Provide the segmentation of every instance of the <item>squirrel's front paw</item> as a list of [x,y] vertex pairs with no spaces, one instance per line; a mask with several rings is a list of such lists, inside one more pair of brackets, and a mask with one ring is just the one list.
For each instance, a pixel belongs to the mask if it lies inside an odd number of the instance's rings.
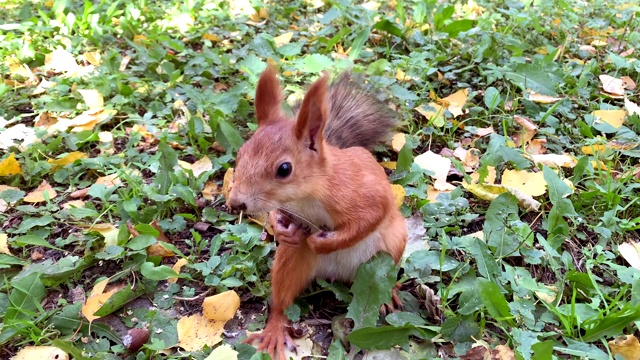
[[308,236],[307,241],[308,245],[313,252],[317,254],[326,254],[334,250],[330,247],[333,241],[331,239],[333,238],[334,232],[330,231],[320,231]]
[[273,213],[269,215],[269,220],[274,231],[274,234],[276,241],[287,246],[298,247],[305,236],[305,231],[283,214],[277,213]]

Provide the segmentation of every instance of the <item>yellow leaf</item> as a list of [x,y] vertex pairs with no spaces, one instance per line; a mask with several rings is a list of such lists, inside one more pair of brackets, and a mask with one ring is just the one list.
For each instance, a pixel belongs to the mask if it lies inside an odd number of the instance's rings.
[[444,101],[450,104],[447,108],[451,113],[455,117],[459,117],[458,116],[463,114],[463,107],[467,101],[468,93],[468,89],[465,88],[454,93],[442,99]]
[[549,292],[541,291],[534,291],[535,294],[542,300],[546,303],[549,304],[553,303],[556,300],[557,296],[558,290],[556,286],[545,285]]
[[432,185],[428,185],[427,188],[427,199],[432,203],[436,203],[438,202],[437,198],[439,194],[444,193],[448,193],[452,191],[450,190],[446,190],[440,191],[442,190],[438,190]]
[[177,326],[178,338],[178,345],[187,351],[199,351],[206,345],[211,347],[222,340],[221,336],[223,331],[225,322],[210,320],[199,314],[181,318],[178,322]]
[[392,191],[394,195],[396,202],[397,207],[401,207],[401,206],[404,202],[404,198],[406,194],[406,192],[403,186],[398,184],[392,184],[391,187],[392,187]]
[[507,187],[502,185],[480,184],[470,184],[463,182],[462,184],[464,188],[483,200],[492,201],[504,192],[509,192],[517,198],[519,206],[527,210],[537,211],[541,205],[541,204],[529,195],[522,193],[519,189]]
[[217,347],[204,359],[207,360],[238,360],[238,352],[232,348],[230,344],[224,344]]
[[46,199],[50,200],[56,197],[58,195],[48,182],[43,180],[39,187],[25,196],[23,200],[26,202],[33,203],[42,202]]
[[213,166],[213,165],[209,157],[205,155],[203,158],[190,165],[190,169],[192,170],[193,174],[196,178],[201,174],[207,171],[212,170]]
[[611,354],[613,358],[616,358],[616,355],[620,355],[625,360],[636,360],[640,359],[640,343],[637,338],[633,335],[625,335],[623,336],[619,336],[614,340],[608,342],[609,347],[611,350]]
[[429,150],[425,153],[415,157],[414,162],[423,169],[428,170],[434,173],[431,177],[435,180],[433,185],[436,189],[441,191],[454,189],[456,187],[446,182],[446,180],[451,166],[451,160],[441,155],[436,154]]
[[133,41],[138,44],[142,44],[146,39],[147,41],[147,37],[143,35],[138,35],[140,34],[136,35],[135,34]]
[[[495,167],[493,166],[489,166],[487,167],[488,173],[484,180],[484,183],[489,184],[494,184],[497,177],[497,173]],[[478,172],[473,172],[475,173],[470,174],[471,180],[472,178],[472,183],[477,183],[479,180],[480,176]]]
[[384,168],[391,170],[395,170],[397,166],[397,162],[392,161],[390,162],[381,162],[380,165]]
[[81,95],[86,105],[90,110],[96,110],[104,108],[104,100],[102,94],[96,90],[92,89],[79,89],[77,90]]
[[546,165],[550,167],[562,167],[573,168],[577,163],[575,159],[569,155],[565,154],[557,155],[559,154],[532,154],[531,157],[535,164],[542,164]]
[[216,183],[212,181],[207,181],[205,184],[203,189],[201,193],[204,199],[209,200],[214,200],[214,195],[219,194],[220,192]]
[[626,98],[624,99],[625,105],[625,109],[628,111],[629,115],[636,115],[640,116],[640,106],[630,101]]
[[293,32],[288,32],[274,38],[274,41],[277,47],[280,47],[290,42],[293,36]]
[[90,294],[81,308],[81,312],[90,323],[96,319],[100,318],[99,316],[95,316],[94,313],[100,309],[109,298],[119,290],[124,287],[124,285],[116,286],[112,287],[109,291],[105,292],[106,287],[111,278],[107,278],[102,280],[95,285]]
[[490,134],[495,132],[492,125],[491,127],[481,128],[477,128],[476,136],[482,137]]
[[214,42],[218,42],[221,40],[219,36],[215,34],[207,33],[206,33],[201,37],[205,40],[208,40]]
[[21,167],[19,163],[15,158],[15,153],[10,153],[8,157],[1,161],[0,162],[0,176],[21,175]]
[[592,145],[582,146],[581,149],[582,152],[587,155],[602,154],[609,148],[606,145],[602,144],[594,144]]
[[64,209],[77,208],[83,208],[85,204],[85,202],[81,200],[72,200],[62,204],[62,208]]
[[59,167],[63,167],[72,163],[79,159],[88,157],[87,156],[87,155],[81,152],[72,152],[59,159],[49,159],[48,162],[55,165],[58,165],[53,167],[54,170],[58,168]]
[[444,112],[445,108],[442,106],[434,102],[432,102],[427,105],[421,105],[415,108],[416,112],[417,111],[429,120],[433,120],[433,125],[440,127],[444,125]]
[[597,39],[593,41],[592,40],[591,45],[595,47],[599,47],[606,46],[607,44],[607,42],[602,40]]
[[226,198],[224,199],[228,199],[229,193],[231,189],[233,186],[233,180],[234,168],[230,167],[225,173],[223,180],[222,194]]
[[626,115],[626,110],[596,110],[591,114],[599,120],[596,121],[601,121],[606,123],[612,126],[617,129],[621,127],[624,122]]
[[104,237],[105,241],[105,246],[113,245],[117,245],[117,240],[119,229],[113,225],[109,223],[100,223],[98,224],[94,224],[88,227],[87,231],[94,231],[100,233]]
[[229,290],[213,296],[206,297],[202,304],[203,314],[207,319],[223,322],[223,323],[233,318],[240,305],[240,298],[234,290]]
[[[181,269],[184,265],[188,264],[188,260],[184,258],[181,258],[174,264],[172,268],[174,271],[175,272],[179,274],[181,270]],[[175,283],[178,279],[178,277],[172,277],[167,279],[167,282],[171,284],[171,283]]]
[[619,245],[618,250],[623,258],[633,267],[640,270],[640,243],[634,242],[627,242]]
[[607,75],[600,75],[599,78],[602,84],[604,91],[611,94],[621,96],[625,94],[625,88],[626,84],[625,84],[624,80],[620,79]]
[[516,188],[528,195],[533,196],[538,196],[543,195],[546,191],[547,185],[544,179],[542,172],[530,172],[523,170],[510,170],[508,169],[503,172],[501,184],[506,187],[511,187]]
[[547,95],[539,94],[534,92],[530,92],[528,98],[529,100],[537,103],[550,104],[562,100],[562,98],[549,96]]
[[402,149],[406,142],[406,134],[402,133],[397,133],[393,135],[392,142],[392,148],[397,152],[398,152]]
[[8,235],[6,234],[0,233],[0,253],[6,254],[8,255],[12,255],[8,246]]
[[99,66],[101,63],[101,54],[97,51],[95,52],[85,52],[83,55],[84,59],[91,64],[95,66]]
[[52,346],[26,346],[17,353],[11,360],[30,360],[34,359],[45,360],[69,360],[69,355],[59,348]]

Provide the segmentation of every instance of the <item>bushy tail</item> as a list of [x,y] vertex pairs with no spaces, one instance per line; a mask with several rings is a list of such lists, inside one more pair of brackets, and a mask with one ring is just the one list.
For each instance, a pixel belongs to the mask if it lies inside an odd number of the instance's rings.
[[[398,121],[396,114],[384,104],[360,88],[352,78],[350,73],[346,72],[340,75],[328,88],[330,107],[330,115],[324,129],[325,138],[328,143],[339,148],[345,148],[357,146],[366,148],[370,150],[374,147],[390,140],[393,128],[397,127]],[[293,109],[296,114],[297,109]]]

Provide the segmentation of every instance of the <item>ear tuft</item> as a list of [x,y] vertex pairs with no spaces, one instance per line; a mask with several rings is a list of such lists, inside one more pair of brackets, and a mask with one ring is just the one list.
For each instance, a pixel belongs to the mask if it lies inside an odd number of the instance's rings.
[[323,130],[329,114],[329,105],[327,97],[328,85],[328,74],[325,72],[321,78],[312,85],[305,96],[299,111],[295,129],[296,138],[306,142],[308,148],[315,151],[321,151],[323,140]]
[[272,122],[278,118],[281,112],[281,104],[283,97],[275,66],[268,64],[266,69],[261,75],[257,85],[255,100],[254,105],[258,122],[258,126],[264,126]]

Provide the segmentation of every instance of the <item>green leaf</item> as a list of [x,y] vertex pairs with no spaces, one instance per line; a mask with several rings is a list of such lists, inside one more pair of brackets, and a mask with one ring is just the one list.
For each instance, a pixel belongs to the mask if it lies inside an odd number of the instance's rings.
[[595,341],[599,339],[616,336],[621,334],[623,329],[633,322],[640,320],[640,304],[632,307],[628,302],[623,309],[617,312],[612,312],[599,319],[585,322],[582,326],[586,331],[583,340],[587,342]]
[[355,330],[347,336],[347,340],[353,344],[363,349],[370,350],[377,350],[388,349],[394,346],[404,346],[408,345],[410,336],[414,336],[425,339],[426,335],[422,330],[412,326],[394,327],[396,326],[382,326],[380,327],[366,327]]
[[305,57],[304,58],[301,71],[302,70],[308,73],[317,73],[329,68],[333,65],[333,61],[328,57],[324,55],[318,54],[312,54]]
[[395,263],[389,254],[385,252],[379,252],[378,254],[359,266],[351,290],[353,296],[353,300],[348,307],[347,317],[353,319],[355,324],[354,329],[374,326],[379,316],[380,307],[391,300],[391,290],[396,281]]
[[4,202],[11,203],[20,200],[24,197],[26,193],[24,191],[12,189],[6,189],[8,190],[1,191],[0,194],[0,199],[6,201]]
[[395,312],[386,316],[385,320],[392,326],[401,327],[410,325],[415,326],[423,326],[427,325],[424,319],[417,314],[409,312]]
[[152,262],[146,262],[141,265],[141,272],[144,277],[148,279],[158,281],[165,280],[172,277],[178,277],[179,275],[171,268],[167,266],[162,265],[155,267]]
[[486,213],[486,219],[483,228],[484,236],[488,245],[494,249],[494,254],[499,258],[503,257],[509,254],[513,254],[516,249],[520,246],[521,238],[518,233],[513,231],[513,225],[519,222],[519,215],[518,202],[516,197],[510,193],[506,192],[501,194],[495,199],[491,203]]
[[473,24],[474,24],[473,20],[467,19],[457,20],[452,22],[440,29],[440,31],[445,32],[452,38],[454,38],[458,36],[460,32],[468,31],[473,28]]
[[42,237],[34,235],[24,235],[11,239],[10,241],[13,245],[23,247],[29,245],[40,246],[61,251],[65,251],[61,249],[52,245]]
[[[66,336],[70,336],[75,334],[80,328],[80,333],[87,334],[89,329],[89,323],[81,317],[80,312],[82,304],[80,303],[76,303],[67,305],[55,314],[47,323],[51,325],[62,334]],[[91,330],[101,337],[105,337],[116,343],[121,343],[120,336],[116,333],[108,326],[98,322],[94,322],[91,326]]]
[[351,45],[351,51],[349,55],[349,60],[353,60],[357,59],[369,36],[371,32],[371,27],[367,27],[359,32],[356,36]]
[[139,285],[136,289],[132,289],[131,286],[126,286],[120,290],[115,293],[101,306],[99,310],[94,313],[94,315],[102,317],[110,314],[119,309],[126,304],[136,298],[145,293],[145,288]]
[[375,24],[373,28],[377,30],[385,32],[398,37],[401,38],[403,37],[403,30],[399,28],[396,24],[386,19],[382,19],[384,20],[379,21]]
[[484,278],[477,278],[477,285],[480,298],[481,298],[489,314],[496,320],[500,322],[505,322],[511,326],[515,326],[515,324],[507,302],[499,287],[491,281]]
[[347,360],[348,358],[346,351],[340,340],[336,340],[334,339],[329,347],[327,360]]
[[514,84],[521,88],[522,91],[529,89],[545,95],[556,96],[555,86],[557,85],[551,78],[545,70],[530,64],[520,64],[513,69],[513,71],[508,71],[504,73],[504,77],[511,81]]
[[485,90],[484,101],[484,102],[486,106],[489,110],[492,110],[497,107],[501,100],[501,97],[499,91],[494,87],[490,87]]
[[557,173],[547,166],[543,166],[543,176],[546,183],[547,183],[550,201],[554,204],[568,195],[572,193],[572,191],[568,184],[561,180]]
[[158,242],[155,236],[149,235],[138,235],[131,239],[125,246],[133,251],[137,251],[145,249],[149,246]]
[[483,241],[479,240],[475,240],[471,246],[470,251],[477,264],[478,272],[486,278],[491,280],[495,280],[500,277],[501,269],[497,259],[493,255],[489,250],[487,246]]

